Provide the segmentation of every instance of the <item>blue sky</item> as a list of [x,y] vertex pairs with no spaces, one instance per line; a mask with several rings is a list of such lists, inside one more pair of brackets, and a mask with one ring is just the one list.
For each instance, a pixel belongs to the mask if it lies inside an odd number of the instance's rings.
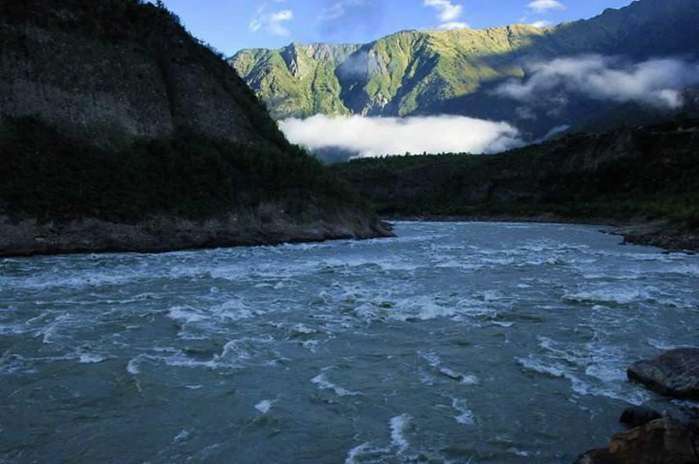
[[595,16],[607,8],[618,8],[630,4],[632,0],[164,0],[166,6],[180,16],[183,22],[194,35],[229,55],[242,48],[269,47],[276,48],[292,42],[367,42],[400,30],[459,27],[483,28],[514,23],[533,23],[552,24]]

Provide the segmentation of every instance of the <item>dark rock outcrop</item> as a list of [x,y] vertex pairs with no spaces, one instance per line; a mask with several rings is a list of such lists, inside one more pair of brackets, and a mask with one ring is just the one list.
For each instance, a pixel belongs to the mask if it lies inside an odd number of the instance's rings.
[[655,359],[641,361],[634,364],[628,369],[628,376],[630,380],[641,383],[653,390],[661,394],[678,398],[699,398],[699,349],[688,348],[672,350],[667,352]]
[[662,418],[662,415],[658,412],[650,408],[635,406],[637,407],[630,407],[624,410],[620,418],[621,423],[629,427],[633,428],[641,426],[658,419]]
[[266,205],[256,211],[199,221],[169,216],[154,217],[132,224],[117,223],[93,218],[63,222],[40,223],[33,219],[16,222],[0,215],[0,256],[26,256],[48,254],[63,254],[87,252],[160,252],[186,249],[262,245],[296,242],[313,242],[342,239],[362,239],[392,235],[389,227],[383,223],[370,220],[358,211],[347,210],[341,215],[309,222],[300,222],[285,214],[276,214],[272,219],[264,210],[275,209],[274,205]]
[[699,464],[698,444],[699,436],[695,427],[686,425],[669,418],[663,418],[650,422],[643,426],[615,435],[607,448],[590,451],[579,458],[575,464]]
[[102,0],[96,3],[77,0],[6,0],[0,10],[0,117],[39,116],[45,121],[85,140],[102,143],[137,137],[160,137],[172,135],[175,131],[188,130],[204,135],[239,142],[278,142],[281,138],[263,108],[239,77],[228,69],[226,63],[189,35],[173,16],[161,9],[132,0]]

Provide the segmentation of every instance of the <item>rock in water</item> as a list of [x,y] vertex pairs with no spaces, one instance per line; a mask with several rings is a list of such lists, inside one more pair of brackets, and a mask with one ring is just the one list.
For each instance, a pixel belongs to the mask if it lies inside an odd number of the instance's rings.
[[624,410],[620,418],[620,422],[630,427],[638,427],[646,424],[652,421],[662,418],[662,415],[656,411],[652,409],[644,407],[630,407]]
[[615,435],[607,448],[590,451],[579,458],[575,464],[699,464],[699,454],[696,446],[699,435],[696,430],[670,418],[663,418],[650,422],[643,426]]
[[637,362],[630,367],[627,373],[630,380],[638,382],[655,391],[664,395],[680,398],[699,398],[699,349],[675,349],[667,352],[656,359]]

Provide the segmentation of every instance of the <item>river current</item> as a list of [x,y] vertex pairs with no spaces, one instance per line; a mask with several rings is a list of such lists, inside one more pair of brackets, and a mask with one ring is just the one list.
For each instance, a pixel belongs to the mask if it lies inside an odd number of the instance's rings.
[[169,253],[82,255],[0,260],[0,463],[414,463],[572,463],[581,452],[604,445],[618,428],[617,418],[626,406],[646,403],[663,411],[683,407],[626,381],[625,370],[630,363],[673,347],[699,345],[699,257],[621,244],[621,239],[589,226],[546,224],[444,223],[396,223],[398,238]]

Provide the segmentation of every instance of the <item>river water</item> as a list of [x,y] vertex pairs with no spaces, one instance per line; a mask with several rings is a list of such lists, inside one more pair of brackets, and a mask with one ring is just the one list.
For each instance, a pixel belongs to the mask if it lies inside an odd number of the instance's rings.
[[632,362],[671,347],[699,345],[699,257],[619,244],[621,238],[599,232],[595,227],[547,224],[397,223],[395,239],[153,254],[82,255],[0,260],[0,463],[181,463],[571,463],[580,452],[605,444],[618,427],[616,420],[625,406],[646,403],[667,411],[680,406],[625,381],[625,368]]

